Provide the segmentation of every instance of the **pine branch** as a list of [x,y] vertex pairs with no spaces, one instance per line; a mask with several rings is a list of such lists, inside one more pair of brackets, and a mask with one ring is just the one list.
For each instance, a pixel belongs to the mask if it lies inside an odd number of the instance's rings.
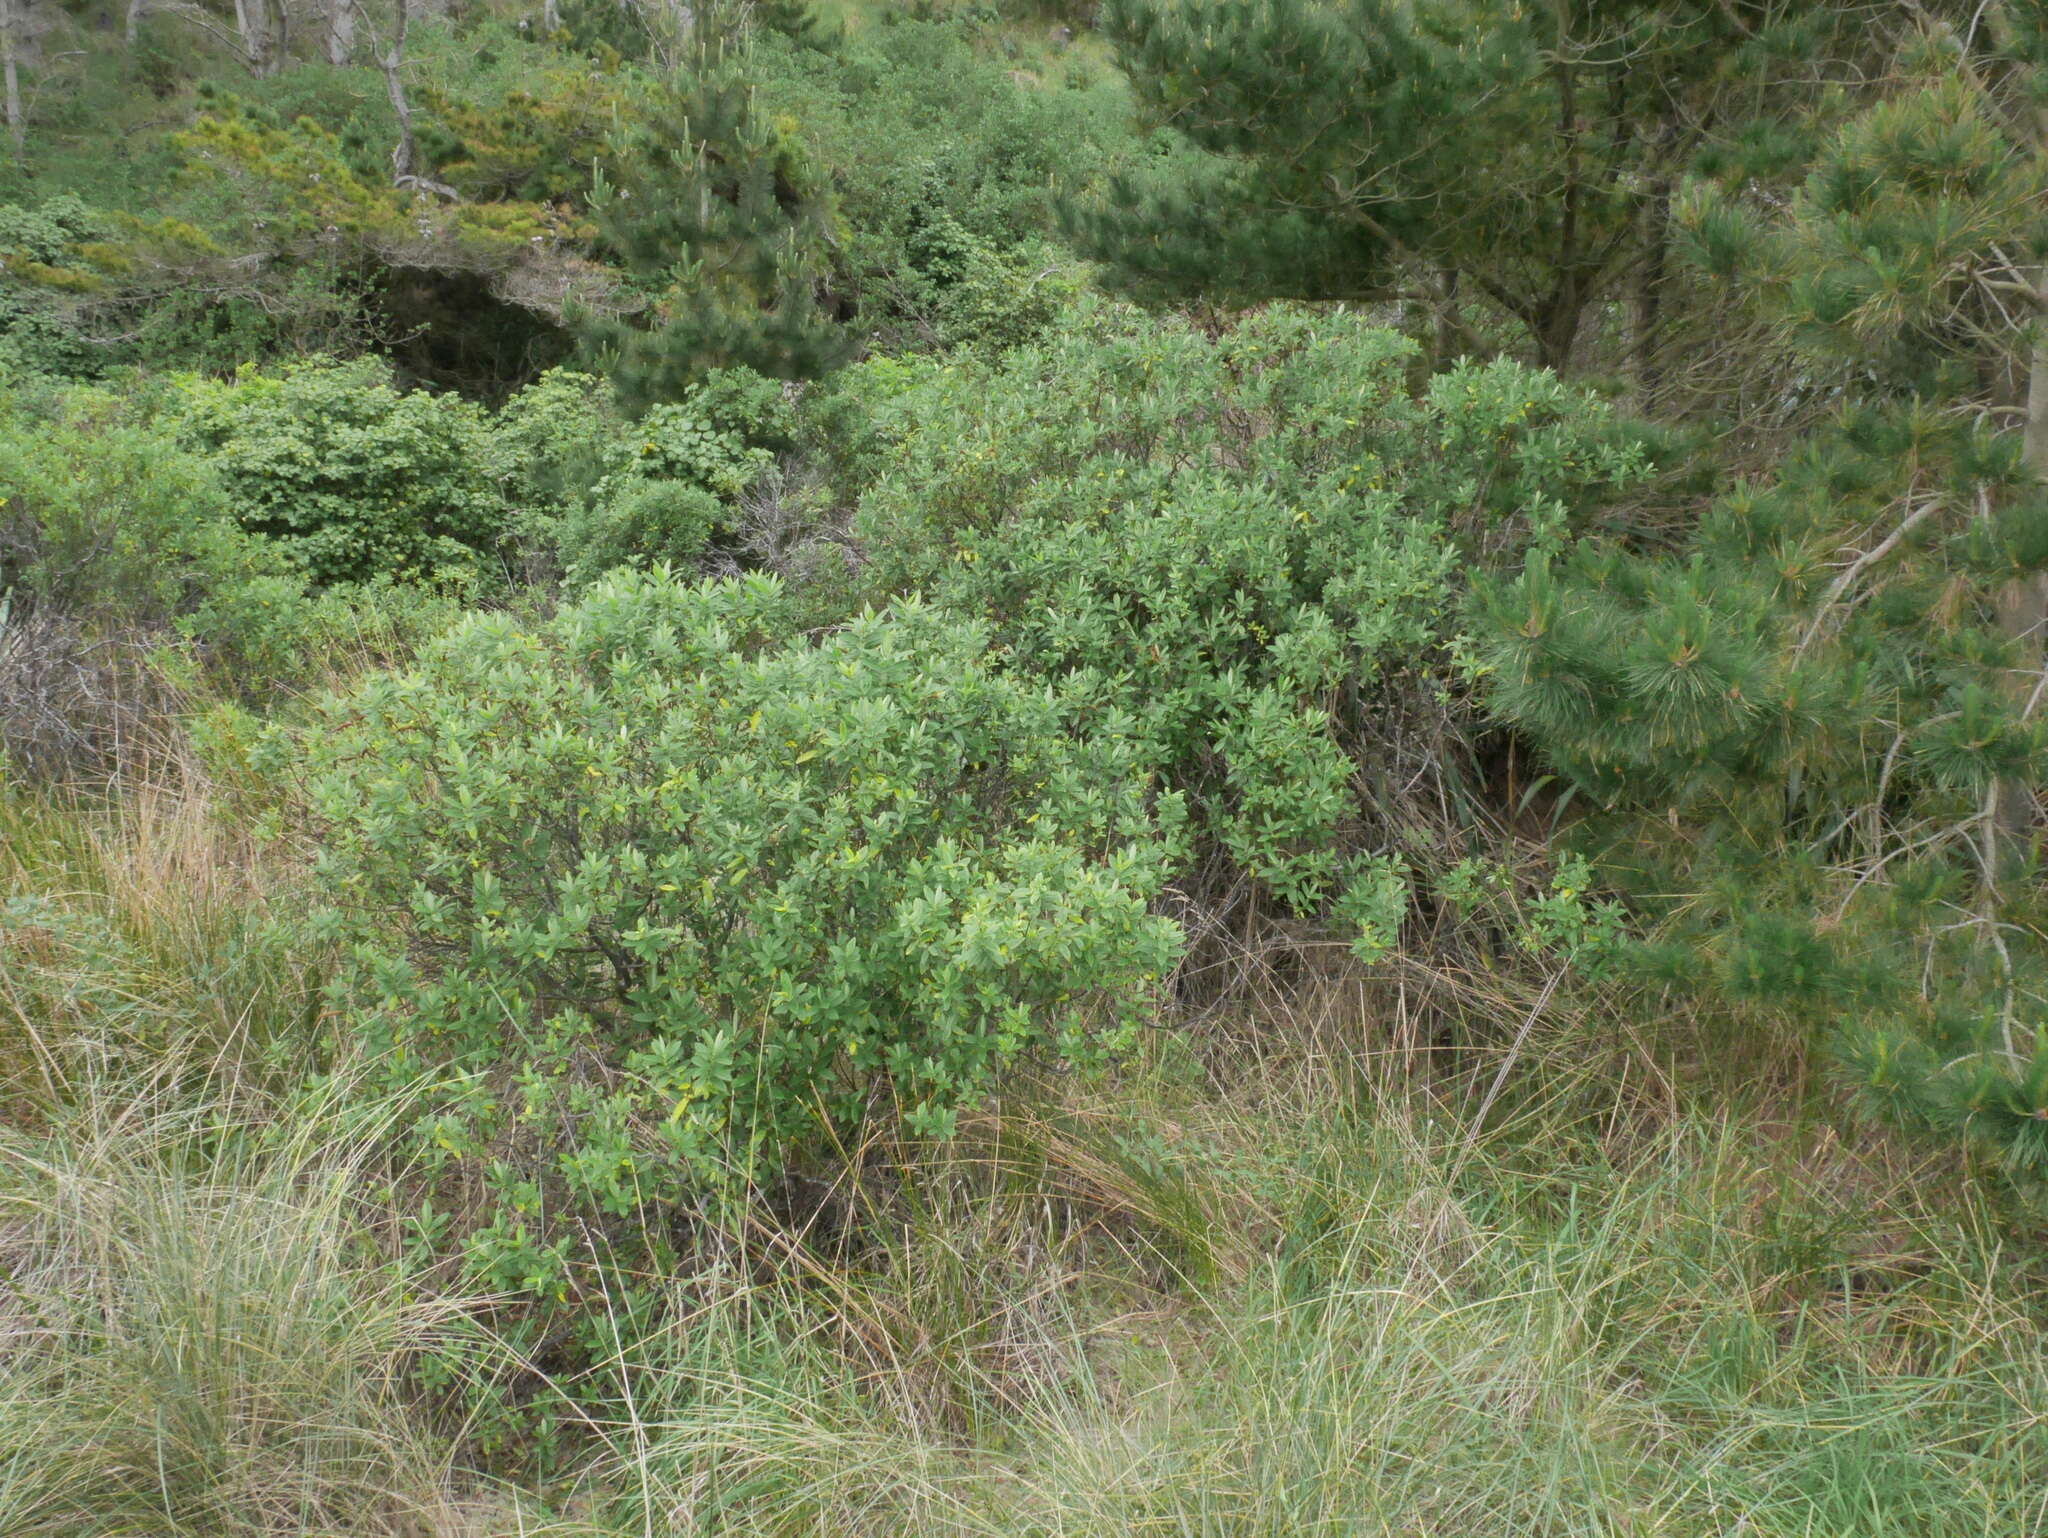
[[1842,595],[1861,574],[1893,551],[1908,534],[1931,513],[1939,509],[1943,503],[1939,497],[1929,497],[1907,515],[1893,532],[1870,551],[1859,557],[1838,576],[1825,593],[1807,630],[1795,647],[1790,660],[1796,665],[1817,636],[1825,619]]

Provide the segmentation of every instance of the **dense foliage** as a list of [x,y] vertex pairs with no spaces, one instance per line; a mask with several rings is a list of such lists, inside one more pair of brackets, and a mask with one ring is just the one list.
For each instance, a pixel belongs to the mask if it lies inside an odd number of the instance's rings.
[[243,527],[267,537],[315,582],[361,581],[379,575],[422,580],[475,580],[505,535],[506,510],[491,460],[488,420],[478,407],[454,397],[393,390],[386,367],[368,359],[348,364],[302,362],[276,376],[251,375],[227,384],[198,380],[189,385],[180,423],[183,434],[213,465]]
[[1078,735],[1072,705],[990,669],[986,634],[917,604],[863,617],[819,644],[774,640],[785,599],[771,578],[692,587],[663,574],[605,582],[536,635],[478,618],[428,648],[416,668],[326,704],[304,742],[326,848],[323,869],[379,1063],[396,1084],[427,1071],[436,1087],[418,1134],[421,1158],[492,1191],[471,1249],[492,1284],[552,1293],[577,1213],[627,1217],[711,1183],[770,1175],[790,1140],[854,1131],[879,1092],[921,1134],[943,1134],[1004,1063],[1038,1049],[1079,1064],[1125,1044],[1176,946],[1173,926],[1146,913],[1165,876],[1178,803],[1149,804],[1135,746],[1121,733]]
[[1659,1533],[2038,1535],[2048,1444],[2020,1408],[2048,1398],[2048,887],[2048,1],[1666,0],[820,0],[250,0],[0,1],[0,1530],[28,1534],[624,1538],[624,1534]]
[[2039,717],[2048,519],[2048,353],[2032,352],[2031,406],[2019,409],[2028,340],[2002,309],[2000,288],[2034,291],[2006,253],[2039,245],[2042,144],[2027,144],[2033,96],[2007,103],[1932,39],[1897,94],[1850,115],[1819,140],[1806,178],[1768,213],[1740,173],[1690,188],[1681,213],[1695,256],[1707,271],[1741,283],[1786,326],[1810,369],[1838,369],[1839,407],[1783,455],[1775,473],[1714,500],[1673,553],[1600,540],[1479,594],[1495,707],[1540,744],[1561,773],[1616,814],[1610,867],[1663,923],[1650,961],[1661,975],[1829,1027],[1844,1066],[1880,1109],[1984,1143],[2018,1167],[2048,1168],[2048,1035],[2031,1025],[2048,982],[2039,924],[2036,790],[2048,765]]
[[1451,666],[1457,574],[1468,563],[1556,545],[1643,466],[1641,452],[1592,401],[1508,361],[1445,372],[1418,399],[1405,385],[1411,344],[1355,318],[1273,310],[1217,335],[1108,310],[1089,316],[1045,346],[922,370],[877,393],[854,528],[865,562],[858,581],[870,593],[908,592],[991,625],[1011,669],[1044,681],[1080,710],[1132,734],[1147,763],[1188,798],[1204,847],[1282,906],[1304,913],[1358,905],[1357,881],[1381,885],[1393,854],[1436,856],[1397,776],[1456,781],[1461,771]]
[[1101,201],[1076,203],[1073,221],[1132,284],[1166,292],[1365,301],[1409,297],[1441,328],[1450,355],[1514,336],[1546,366],[1570,370],[1585,332],[1601,325],[1602,311],[1631,299],[1639,367],[1654,368],[1673,183],[1704,145],[1747,134],[1788,77],[1853,66],[1865,28],[1854,6],[1708,3],[1416,6],[1380,0],[1276,0],[1258,5],[1109,0],[1103,22],[1163,139],[1163,152],[1125,174]]

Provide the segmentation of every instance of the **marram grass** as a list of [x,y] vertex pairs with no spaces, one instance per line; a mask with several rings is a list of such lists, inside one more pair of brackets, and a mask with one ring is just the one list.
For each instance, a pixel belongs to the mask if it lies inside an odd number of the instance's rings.
[[578,1430],[546,1478],[484,1457],[446,1401],[423,1403],[410,1370],[421,1354],[491,1315],[450,1268],[395,1260],[383,1151],[403,1105],[366,1096],[342,1070],[311,1094],[279,1080],[254,1035],[302,1029],[313,962],[260,941],[260,884],[170,804],[149,815],[9,810],[9,910],[105,946],[8,943],[5,989],[24,1091],[0,1149],[0,1534],[237,1538],[630,1538],[695,1534],[1022,1538],[1567,1535],[1781,1538],[2037,1538],[2048,1531],[2048,1287],[1953,1179],[1820,1132],[1794,1136],[1728,1106],[1587,1118],[1583,1084],[1549,1104],[1524,1086],[1478,1139],[1408,1071],[1364,1055],[1371,1022],[1306,1024],[1291,1054],[1264,1022],[1261,1052],[1197,1072],[1176,1048],[1104,1086],[1025,1086],[942,1148],[846,1150],[855,1169],[801,1221],[784,1212],[696,1252],[651,1337],[572,1384],[502,1354],[536,1399],[576,1397]]

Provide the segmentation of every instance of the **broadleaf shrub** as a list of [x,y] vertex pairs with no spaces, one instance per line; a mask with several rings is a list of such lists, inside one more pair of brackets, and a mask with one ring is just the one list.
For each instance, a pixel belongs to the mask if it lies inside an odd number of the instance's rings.
[[688,586],[665,574],[615,573],[536,632],[480,615],[424,649],[417,666],[328,701],[298,742],[325,837],[323,869],[350,960],[345,982],[375,1060],[396,1079],[430,1079],[436,1110],[417,1131],[420,1158],[488,1189],[471,1257],[497,1280],[547,1294],[571,1215],[597,1220],[774,1173],[791,1144],[897,1106],[913,1132],[940,1134],[1022,1053],[1095,1063],[1127,1040],[1178,949],[1177,929],[1148,910],[1168,871],[1180,807],[1147,785],[1129,723],[1108,716],[1083,735],[1050,690],[993,668],[984,629],[914,602],[864,615],[817,643],[781,639],[788,600],[769,577]]
[[96,389],[74,389],[37,401],[0,390],[0,586],[17,618],[32,609],[64,615],[99,629],[157,628],[177,618],[218,590],[286,571],[278,554],[236,527],[213,469],[200,457],[168,441],[139,404]]
[[[67,711],[88,739],[93,720],[118,722],[164,703],[164,686],[203,683],[242,697],[299,687],[344,659],[396,655],[449,621],[455,602],[447,595],[387,580],[310,590],[309,577],[276,543],[243,529],[211,463],[176,438],[149,395],[80,387],[46,393],[0,391],[0,694],[7,698],[0,736],[45,739]],[[54,761],[39,749],[25,757]]]
[[391,578],[470,582],[488,574],[509,523],[490,423],[481,408],[453,396],[396,389],[387,366],[371,358],[342,363],[316,357],[271,376],[247,369],[233,381],[188,380],[182,429],[186,440],[210,457],[243,527],[272,539],[318,584]]
[[1413,804],[1441,805],[1474,735],[1456,667],[1456,595],[1471,566],[1555,544],[1643,469],[1643,449],[1600,404],[1549,375],[1504,361],[1456,367],[1410,393],[1410,341],[1357,318],[1276,307],[1213,335],[1189,323],[1095,306],[1043,344],[940,364],[887,360],[850,369],[811,415],[830,426],[864,561],[850,603],[916,591],[941,610],[988,625],[1007,669],[1053,689],[1077,711],[1128,718],[1141,762],[1188,798],[1204,879],[1259,893],[1297,914],[1323,913],[1356,875],[1373,889],[1338,903],[1340,913],[1384,910],[1387,864],[1364,863],[1433,825]]
[[774,462],[773,445],[783,441],[787,411],[777,382],[738,368],[717,370],[685,389],[680,400],[652,406],[637,423],[623,425],[606,461],[606,473],[559,520],[559,547],[564,579],[571,590],[582,590],[615,567],[690,566],[704,560],[718,536],[731,530],[736,500],[758,482]]
[[526,570],[534,578],[558,578],[572,591],[583,590],[616,566],[684,568],[701,563],[736,522],[735,503],[765,476],[790,437],[790,410],[778,381],[738,368],[713,370],[684,390],[679,400],[655,405],[636,421],[625,420],[601,379],[556,369],[509,399],[492,423]]
[[510,531],[519,566],[529,581],[544,582],[560,577],[562,522],[580,507],[616,457],[623,427],[607,384],[597,376],[557,367],[507,398],[491,420],[495,447],[511,498]]

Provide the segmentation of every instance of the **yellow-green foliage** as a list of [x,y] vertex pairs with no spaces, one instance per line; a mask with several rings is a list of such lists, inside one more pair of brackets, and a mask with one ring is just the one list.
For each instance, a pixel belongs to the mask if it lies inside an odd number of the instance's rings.
[[1093,1063],[1124,1046],[1176,949],[1177,930],[1145,910],[1166,875],[1175,803],[1153,806],[1125,742],[1089,738],[1049,695],[993,671],[982,631],[909,603],[814,643],[780,638],[786,604],[770,580],[687,587],[665,574],[607,580],[537,633],[482,616],[427,649],[417,668],[327,701],[293,752],[310,774],[334,926],[348,940],[347,1005],[382,1074],[433,1086],[416,1153],[440,1178],[484,1181],[471,1260],[495,1285],[553,1302],[590,1255],[574,1223],[602,1220],[618,1246],[665,1248],[656,1210],[699,1189],[771,1174],[793,1142],[857,1126],[891,1103],[919,1131],[941,1135],[1022,1054]]
[[579,207],[593,185],[593,166],[612,159],[617,128],[640,111],[645,82],[631,72],[585,67],[548,69],[532,86],[512,89],[499,100],[480,103],[434,88],[420,92],[420,105],[436,115],[438,131],[455,141],[437,159],[436,174],[472,199],[559,203],[565,207]]
[[387,186],[366,181],[351,164],[337,135],[307,117],[279,127],[238,112],[205,115],[175,141],[186,157],[189,176],[233,180],[248,210],[264,219],[262,242],[277,256],[322,243],[346,242],[389,259],[405,256],[407,264],[484,272],[505,268],[538,241],[565,241],[587,236],[590,227],[560,209],[541,204],[450,202],[424,190]]
[[[1479,550],[1552,544],[1608,490],[1639,473],[1641,453],[1598,405],[1545,375],[1503,362],[1448,371],[1417,398],[1406,387],[1409,342],[1352,316],[1273,309],[1216,332],[1104,308],[1090,310],[1040,345],[941,367],[879,364],[846,375],[847,420],[832,424],[851,479],[870,477],[855,514],[865,594],[912,591],[990,626],[1011,667],[1140,745],[1147,765],[1188,796],[1201,829],[1240,874],[1303,914],[1356,878],[1380,885],[1385,867],[1354,868],[1352,854],[1402,847],[1393,795],[1355,796],[1354,782],[1379,783],[1411,688],[1441,698],[1449,676],[1450,606],[1462,569]],[[1440,757],[1414,773],[1450,775]]]

